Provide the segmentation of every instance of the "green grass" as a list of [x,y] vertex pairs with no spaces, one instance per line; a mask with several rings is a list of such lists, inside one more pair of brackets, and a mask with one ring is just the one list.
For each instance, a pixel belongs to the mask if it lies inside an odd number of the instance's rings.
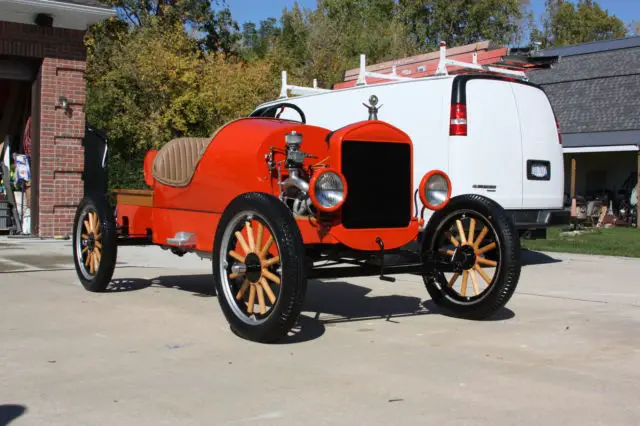
[[634,228],[619,228],[584,230],[580,235],[572,236],[559,235],[565,229],[559,228],[550,228],[547,233],[547,240],[522,240],[522,246],[530,250],[573,253],[591,254],[634,257],[640,257],[640,229]]

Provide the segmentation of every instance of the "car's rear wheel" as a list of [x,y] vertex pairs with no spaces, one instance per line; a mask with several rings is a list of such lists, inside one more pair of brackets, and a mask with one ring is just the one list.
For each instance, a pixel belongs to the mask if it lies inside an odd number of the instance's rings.
[[254,341],[267,343],[276,341],[287,335],[299,316],[306,292],[305,253],[300,231],[289,209],[275,197],[262,193],[250,193],[239,196],[232,201],[223,214],[216,233],[213,255],[213,272],[219,303],[233,331],[242,337]]
[[94,292],[102,292],[107,288],[113,275],[117,256],[117,240],[114,217],[106,198],[100,194],[90,194],[83,199],[77,208],[73,228],[73,248],[74,262],[77,274],[82,284],[86,290]]
[[423,235],[423,251],[443,257],[453,265],[453,271],[448,273],[436,271],[423,277],[427,289],[434,302],[457,315],[473,319],[482,319],[491,315],[506,304],[513,294],[519,279],[520,271],[520,244],[517,232],[505,211],[494,201],[478,195],[465,195],[454,198],[444,209],[434,213]]

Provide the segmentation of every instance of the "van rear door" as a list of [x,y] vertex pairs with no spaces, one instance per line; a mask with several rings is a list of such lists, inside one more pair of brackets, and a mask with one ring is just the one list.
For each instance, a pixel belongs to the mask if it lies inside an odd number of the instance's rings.
[[562,147],[559,137],[555,117],[549,101],[545,93],[538,87],[522,84],[512,83],[511,87],[515,96],[522,137],[523,193],[523,209],[562,208],[563,204],[564,178],[564,169]]
[[449,168],[455,194],[476,193],[493,199],[506,209],[522,209],[522,190],[523,180],[522,149],[519,120],[514,96],[510,83],[505,80],[475,75],[459,75],[453,80],[451,104],[466,104],[467,136],[449,136],[450,144]]

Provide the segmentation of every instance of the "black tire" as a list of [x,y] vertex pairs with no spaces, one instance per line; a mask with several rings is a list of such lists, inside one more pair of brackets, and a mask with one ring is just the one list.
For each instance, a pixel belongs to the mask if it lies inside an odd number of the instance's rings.
[[[212,257],[214,281],[220,306],[232,330],[238,335],[249,340],[264,343],[274,342],[286,336],[297,321],[303,305],[307,286],[304,245],[300,231],[290,210],[277,198],[265,193],[248,193],[239,196],[233,200],[225,210],[216,230]],[[263,275],[250,277],[248,269],[245,275],[231,279],[233,266],[244,265],[249,268],[249,253],[244,253],[243,263],[228,254],[237,247],[238,239],[234,236],[236,231],[249,233],[256,222],[258,227],[262,226],[273,237],[280,261],[279,273],[279,284],[269,281],[269,285],[278,292],[278,296],[269,307],[268,313],[254,312],[250,294],[257,290],[261,293],[260,285]],[[264,273],[264,260],[261,256],[259,264],[260,274]],[[256,232],[256,253],[260,251]],[[246,284],[250,286],[248,297]],[[250,223],[248,230],[243,227]],[[254,275],[258,270],[254,267]]]
[[[477,257],[483,257],[488,261],[497,261],[491,280],[487,282],[484,290],[472,297],[464,295],[454,289],[450,280],[446,280],[443,272],[436,272],[423,276],[426,289],[434,302],[457,316],[472,319],[486,319],[507,303],[515,291],[521,271],[520,254],[520,242],[516,228],[502,207],[495,202],[483,196],[470,194],[453,198],[445,208],[434,213],[423,234],[422,246],[425,255],[439,251],[439,244],[445,240],[452,241],[446,233],[458,218],[474,219],[478,224],[483,222],[488,229],[487,236],[478,243],[488,242],[485,246],[495,243],[495,249],[491,256],[477,255]],[[472,275],[474,288],[476,287],[476,279],[480,282],[474,265],[465,271]],[[469,277],[462,268],[458,271],[465,279]],[[475,232],[474,238],[480,239],[479,232]],[[451,259],[456,258],[458,247]],[[450,277],[455,281],[460,275]],[[462,234],[468,233],[469,225]]]
[[[103,194],[89,194],[81,202],[77,208],[73,226],[73,257],[77,274],[85,289],[92,292],[103,292],[108,287],[114,272],[117,256],[117,238],[115,222],[112,210]],[[95,233],[87,229],[85,223],[90,218],[90,214],[97,214]],[[94,263],[87,258],[91,256],[97,256],[98,260]],[[88,236],[90,238],[83,238],[83,234]],[[87,262],[92,265],[87,266]]]

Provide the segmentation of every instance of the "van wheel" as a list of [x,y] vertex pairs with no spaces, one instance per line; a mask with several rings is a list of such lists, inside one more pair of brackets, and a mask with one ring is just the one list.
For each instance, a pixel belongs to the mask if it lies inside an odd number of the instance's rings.
[[514,293],[520,274],[520,243],[516,229],[503,208],[490,199],[477,195],[465,195],[454,198],[444,209],[434,213],[423,235],[423,250],[426,255],[438,255],[452,262],[453,272],[448,273],[436,271],[422,277],[428,292],[436,304],[459,316],[472,319],[482,319],[488,317],[504,306]]
[[233,331],[240,336],[249,340],[265,343],[273,342],[285,337],[295,323],[301,311],[306,291],[305,255],[303,240],[296,222],[290,211],[281,201],[270,195],[262,193],[248,193],[235,198],[224,212],[216,232],[213,255],[213,274],[220,306]]
[[113,213],[104,195],[100,194],[89,194],[82,200],[77,209],[73,227],[73,252],[75,268],[78,276],[85,289],[92,292],[100,292],[105,291],[110,282],[114,272],[117,255],[117,238]]

